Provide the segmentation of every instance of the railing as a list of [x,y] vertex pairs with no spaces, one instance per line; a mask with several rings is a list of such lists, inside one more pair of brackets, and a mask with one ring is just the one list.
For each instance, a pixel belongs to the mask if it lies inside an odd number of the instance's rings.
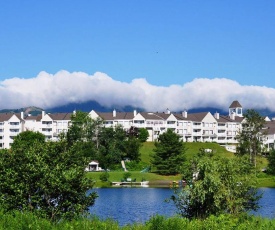
[[49,127],[53,127],[53,124],[42,124],[42,128]]
[[11,123],[9,127],[12,129],[20,129],[20,125],[11,125]]
[[52,135],[52,131],[42,131],[42,134],[47,135]]

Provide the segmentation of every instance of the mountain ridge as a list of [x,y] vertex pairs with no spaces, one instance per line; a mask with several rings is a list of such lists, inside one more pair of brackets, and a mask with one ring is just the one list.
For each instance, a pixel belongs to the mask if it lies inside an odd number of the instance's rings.
[[[139,107],[135,107],[130,105],[122,106],[118,106],[114,105],[109,107],[105,106],[103,106],[99,103],[95,101],[86,101],[88,102],[78,103],[71,103],[64,105],[53,107],[54,108],[45,109],[35,106],[30,106],[17,109],[4,109],[0,110],[0,113],[6,113],[10,112],[17,113],[24,112],[25,115],[32,115],[34,116],[42,113],[42,111],[46,111],[48,113],[70,113],[74,111],[75,110],[79,110],[85,112],[89,112],[93,110],[100,112],[111,112],[115,109],[118,112],[131,112],[135,110],[139,111],[137,112],[142,112],[147,111],[144,109]],[[224,110],[211,107],[199,107],[201,108],[196,108],[188,110],[186,112],[190,113],[209,112],[213,114],[216,112],[220,113],[222,115],[228,115],[228,111],[224,111]],[[262,110],[257,110],[262,116],[275,117],[275,113],[271,111],[268,109],[260,109]],[[170,111],[173,113],[179,113],[183,111],[181,111]],[[151,111],[149,112],[153,112],[155,111]]]

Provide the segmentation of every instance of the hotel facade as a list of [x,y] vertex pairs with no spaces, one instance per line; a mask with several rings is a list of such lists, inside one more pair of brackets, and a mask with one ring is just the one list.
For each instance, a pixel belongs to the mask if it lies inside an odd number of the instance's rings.
[[[111,112],[99,112],[92,110],[89,114],[92,119],[102,119],[103,123],[105,127],[114,127],[120,124],[126,131],[132,127],[143,128],[148,130],[149,136],[147,141],[156,141],[160,135],[170,129],[179,135],[184,142],[215,142],[224,145],[237,144],[236,135],[241,131],[243,119],[243,109],[241,105],[238,101],[233,101],[229,108],[227,115],[222,115],[218,113],[212,114],[210,112],[192,113],[185,111],[181,113],[171,113],[168,108],[164,113],[152,112],[138,112],[135,110],[132,112],[118,112],[114,110]],[[39,116],[25,116],[23,112],[19,114],[9,113],[4,113],[0,114],[0,148],[9,148],[13,142],[14,137],[20,133],[27,130],[38,131],[45,135],[46,139],[56,141],[58,140],[58,135],[63,132],[67,132],[71,122],[71,117],[72,113],[62,113],[48,114],[43,111]],[[275,133],[275,121],[267,117],[265,119],[264,137],[263,140],[268,149],[274,147]]]

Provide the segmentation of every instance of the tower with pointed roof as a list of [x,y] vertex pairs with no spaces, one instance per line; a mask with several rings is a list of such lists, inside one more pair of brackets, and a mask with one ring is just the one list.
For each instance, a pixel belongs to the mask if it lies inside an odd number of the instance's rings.
[[233,101],[229,107],[229,115],[230,117],[234,116],[243,117],[243,112],[241,104],[236,100],[234,101]]

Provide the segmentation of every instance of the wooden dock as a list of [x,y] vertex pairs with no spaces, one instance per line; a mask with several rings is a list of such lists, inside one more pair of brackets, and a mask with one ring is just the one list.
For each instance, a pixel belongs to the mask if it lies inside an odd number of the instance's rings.
[[112,182],[112,186],[119,186],[117,187],[121,186],[124,187],[122,186],[127,187],[135,186],[148,187],[149,185],[149,181],[135,182],[128,181],[124,182]]

